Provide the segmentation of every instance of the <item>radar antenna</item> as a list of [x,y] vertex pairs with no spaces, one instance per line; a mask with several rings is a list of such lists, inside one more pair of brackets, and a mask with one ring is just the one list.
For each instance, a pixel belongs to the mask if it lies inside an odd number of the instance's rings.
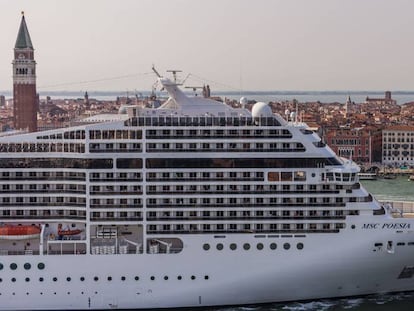
[[173,75],[174,83],[178,84],[177,83],[177,73],[179,73],[183,71],[181,70],[167,70],[167,72],[171,72]]

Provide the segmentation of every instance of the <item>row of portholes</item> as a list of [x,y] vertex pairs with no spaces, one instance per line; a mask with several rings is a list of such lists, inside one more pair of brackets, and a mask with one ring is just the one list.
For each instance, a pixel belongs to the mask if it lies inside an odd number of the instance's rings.
[[[58,282],[58,278],[53,276],[52,281],[54,282]],[[99,277],[96,276],[92,279],[96,282],[99,281]],[[176,280],[181,280],[184,278],[180,275],[178,275]],[[114,279],[110,276],[108,276],[106,281],[111,281]],[[125,275],[120,277],[121,281],[125,281],[126,279]],[[155,276],[151,276],[149,280],[153,281],[157,278]],[[69,282],[73,279],[71,277],[67,277],[65,281]],[[10,279],[13,283],[17,281],[18,280],[14,277]],[[196,280],[196,276],[192,275],[191,275],[190,279],[192,280]],[[24,282],[31,282],[30,278],[26,277]],[[138,281],[141,279],[137,276],[135,276],[133,280]],[[206,275],[205,274],[204,279],[204,280],[208,280],[210,276]],[[45,278],[41,277],[40,276],[39,281],[39,282],[43,282]],[[169,280],[169,276],[164,276],[163,279],[165,280]],[[80,277],[80,281],[85,281],[85,277]],[[4,281],[0,278],[0,283]]]
[[[237,245],[236,243],[232,243],[230,244],[229,245],[229,249],[233,251],[237,249]],[[221,243],[217,243],[216,245],[216,249],[220,251],[224,249],[224,245]],[[251,246],[248,242],[243,244],[243,249],[247,251],[248,250],[250,250]],[[275,243],[270,243],[268,247],[272,250],[276,250],[277,248],[277,244]],[[296,244],[296,248],[301,251],[304,247],[304,244],[300,242]],[[264,244],[262,243],[257,243],[256,246],[257,250],[263,250],[264,248]],[[291,247],[290,243],[285,243],[284,242],[283,247],[285,250],[289,250]],[[204,244],[203,245],[203,249],[206,251],[210,250],[210,244],[206,243]]]
[[[95,295],[99,293],[97,291],[96,290],[94,293]],[[29,295],[31,294],[28,292],[26,292],[27,297]],[[17,294],[14,292],[11,294],[14,296]],[[70,295],[71,293],[72,292],[67,292],[67,295]],[[45,293],[41,292],[40,291],[40,295],[42,295]],[[53,292],[54,295],[57,295],[57,292]],[[83,295],[85,294],[82,290],[81,294]],[[0,293],[0,297],[2,294],[3,293]]]
[[[16,270],[18,267],[19,266],[15,263],[11,263],[9,267],[10,267],[11,270]],[[37,267],[39,270],[43,270],[45,268],[45,264],[43,263],[39,263],[38,262]],[[23,266],[25,270],[30,270],[31,268],[31,264],[29,263],[25,263]],[[4,266],[1,262],[0,265],[0,270],[3,270]]]

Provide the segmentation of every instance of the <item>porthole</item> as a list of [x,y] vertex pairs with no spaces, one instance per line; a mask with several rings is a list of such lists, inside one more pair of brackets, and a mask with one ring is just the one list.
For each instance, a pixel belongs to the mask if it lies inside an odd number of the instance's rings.
[[42,278],[41,276],[39,279],[39,282],[43,282],[44,280],[43,276]]
[[164,280],[168,280],[168,276],[164,276]]
[[232,250],[236,250],[237,248],[237,244],[233,243],[230,244],[230,249]]
[[95,275],[94,280],[95,282],[99,280],[100,279],[96,276]]
[[210,245],[208,243],[204,243],[206,244],[203,244],[203,248],[206,252],[207,251],[210,249]]
[[26,291],[26,295],[29,295],[28,291],[27,293]]
[[208,274],[207,276],[206,274],[204,277],[205,280],[208,280],[209,278]]
[[12,263],[11,265],[10,263],[10,269],[12,270],[16,270],[17,268],[17,264],[16,263]]
[[250,244],[249,243],[245,243],[243,246],[244,250],[249,250],[250,248]]
[[195,280],[196,278],[193,274],[191,277],[191,280]]
[[264,246],[263,245],[262,243],[257,243],[257,246],[256,246],[258,250],[262,250]]
[[216,246],[217,250],[222,250],[223,248],[223,244],[222,243],[218,243]]
[[26,282],[30,282],[30,278],[26,277],[25,280]]
[[122,281],[125,281],[126,279],[125,275],[124,277],[123,275],[121,278]]
[[276,250],[277,248],[277,244],[275,243],[271,243],[270,246],[271,251],[272,250]]
[[69,282],[71,281],[71,277],[67,277],[66,279],[68,283]]
[[80,281],[83,281],[81,282],[85,281],[85,277],[81,276],[83,277],[80,277]]
[[11,280],[12,282],[16,282],[16,278],[13,277]]
[[112,281],[112,277],[110,276],[108,276],[107,279],[108,281]]
[[285,250],[289,250],[290,248],[290,244],[288,243],[284,243],[283,247]]
[[177,276],[178,281],[179,280],[182,280],[182,276]]
[[311,176],[314,177],[317,175],[314,173],[312,173]]
[[0,278],[0,284],[2,282],[2,278]]
[[137,276],[136,275],[134,279],[137,281],[139,280],[139,277]]
[[151,280],[155,280],[155,277],[153,276],[150,277]]
[[0,263],[0,270],[2,270],[4,266],[2,265],[4,264]]
[[56,282],[57,281],[57,277],[53,277],[53,281]]
[[43,295],[43,292],[40,292],[40,295]]
[[304,244],[302,243],[297,243],[297,248],[298,250],[302,250],[304,248]]
[[351,225],[351,228],[354,229],[355,229],[355,225]]
[[31,269],[31,264],[29,263],[25,263],[24,265],[24,269],[27,270]]
[[45,264],[43,263],[38,263],[37,267],[38,267],[39,270],[43,270],[45,268]]

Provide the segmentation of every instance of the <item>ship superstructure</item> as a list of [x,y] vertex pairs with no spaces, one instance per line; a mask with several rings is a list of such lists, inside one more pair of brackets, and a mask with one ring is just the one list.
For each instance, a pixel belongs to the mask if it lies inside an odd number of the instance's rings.
[[159,108],[129,107],[127,118],[41,132],[0,137],[0,309],[58,309],[155,308],[245,304],[367,294],[377,292],[414,289],[414,244],[413,219],[393,215],[392,210],[378,203],[358,182],[359,169],[352,161],[338,158],[305,124],[287,122],[263,103],[256,103],[250,111],[200,97],[187,97],[172,80],[160,77],[159,81],[171,97]]

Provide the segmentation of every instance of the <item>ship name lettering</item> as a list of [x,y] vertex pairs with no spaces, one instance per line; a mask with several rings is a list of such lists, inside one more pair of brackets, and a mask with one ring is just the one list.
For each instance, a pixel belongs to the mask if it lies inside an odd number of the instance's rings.
[[380,225],[379,223],[370,223],[366,224],[363,224],[362,229],[378,229]]
[[408,223],[385,223],[384,225],[383,223],[382,229],[410,229],[410,224]]

